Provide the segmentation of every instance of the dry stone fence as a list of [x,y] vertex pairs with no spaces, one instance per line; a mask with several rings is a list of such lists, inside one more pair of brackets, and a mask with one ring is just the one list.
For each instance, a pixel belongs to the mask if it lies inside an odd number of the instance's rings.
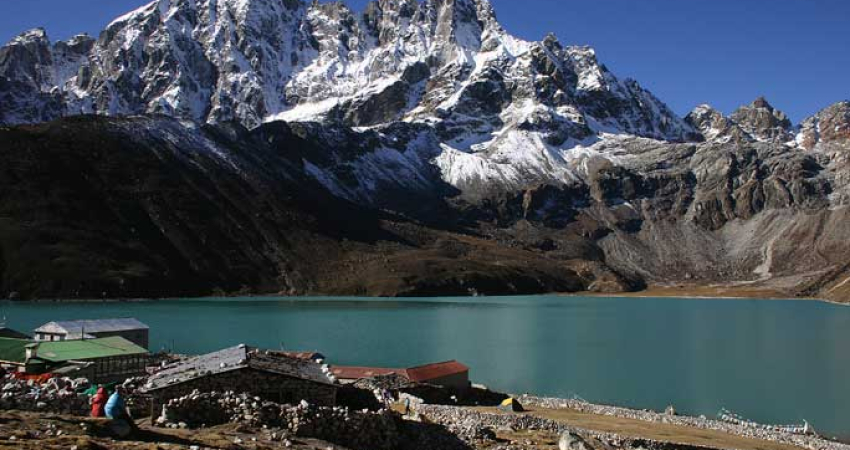
[[175,428],[180,427],[192,428],[218,425],[226,423],[238,423],[260,428],[282,428],[294,436],[316,438],[343,445],[356,450],[390,450],[398,448],[400,437],[397,417],[388,411],[371,412],[367,411],[353,411],[343,407],[316,406],[303,401],[297,405],[285,405],[268,401],[256,396],[231,392],[206,392],[194,391],[188,395],[172,399],[165,404],[157,421],[160,426]]

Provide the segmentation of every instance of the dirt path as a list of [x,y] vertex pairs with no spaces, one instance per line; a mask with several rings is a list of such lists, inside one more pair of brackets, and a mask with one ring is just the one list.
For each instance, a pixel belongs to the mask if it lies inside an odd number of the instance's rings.
[[[677,425],[653,423],[639,420],[591,414],[568,409],[548,409],[537,408],[528,410],[526,414],[558,422],[573,427],[590,430],[617,434],[623,436],[719,449],[752,450],[800,450],[800,447],[734,435],[718,431],[701,429]],[[496,408],[479,408],[482,412],[504,414]]]

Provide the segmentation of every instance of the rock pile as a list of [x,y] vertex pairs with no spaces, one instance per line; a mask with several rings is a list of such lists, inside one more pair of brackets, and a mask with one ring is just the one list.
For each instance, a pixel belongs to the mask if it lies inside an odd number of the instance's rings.
[[374,376],[375,377],[365,378],[357,381],[352,385],[357,388],[371,391],[380,390],[397,391],[406,388],[414,387],[415,383],[413,383],[407,378],[398,374],[393,373],[393,374]]
[[279,404],[246,394],[238,394],[231,392],[203,392],[196,391],[188,395],[173,399],[163,406],[163,411],[156,424],[164,427],[179,428],[190,428],[219,425],[226,423],[238,423],[253,427],[280,428],[295,436],[321,439],[354,449],[396,449],[399,441],[398,419],[394,414],[385,410],[374,413],[366,411],[354,411],[340,407],[315,407],[303,401],[297,406]]
[[528,415],[506,414],[489,414],[461,407],[430,405],[421,405],[416,409],[420,415],[429,421],[444,426],[455,434],[468,442],[472,442],[479,436],[488,435],[492,430],[506,428],[517,430],[544,430],[556,432],[569,431],[563,426],[552,421],[538,418]]
[[[439,420],[436,422],[444,426],[448,431],[462,440],[468,443],[478,443],[491,442],[496,440],[496,434],[493,428],[477,421],[476,418],[470,417],[455,416],[452,420]],[[430,415],[428,419],[433,419]]]
[[42,383],[32,380],[20,380],[6,374],[2,380],[2,394],[0,394],[0,409],[11,410],[46,412],[61,414],[80,415],[87,415],[90,409],[88,396],[77,392],[89,387],[90,383],[86,379],[52,378]]
[[558,445],[559,450],[591,450],[594,448],[588,444],[581,436],[575,433],[567,432],[561,434]]
[[125,380],[122,384],[125,395],[125,402],[132,416],[137,418],[150,415],[150,396],[142,392],[141,389],[146,382],[147,377],[133,377]]

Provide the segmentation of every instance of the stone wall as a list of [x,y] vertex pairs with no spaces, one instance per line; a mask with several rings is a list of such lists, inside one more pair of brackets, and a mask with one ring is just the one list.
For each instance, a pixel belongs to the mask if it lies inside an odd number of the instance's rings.
[[203,393],[196,391],[185,396],[172,399],[162,408],[162,414],[155,422],[160,426],[174,428],[193,428],[233,423],[260,429],[280,429],[292,436],[320,439],[339,444],[355,450],[393,450],[399,448],[400,438],[398,416],[386,410],[376,412],[356,411],[341,407],[321,407],[302,402],[295,406],[278,404],[245,394],[214,392]]
[[167,400],[188,395],[195,391],[204,392],[225,392],[246,393],[260,397],[265,400],[277,402],[283,404],[296,404],[303,400],[313,405],[324,406],[335,406],[337,386],[323,384],[287,376],[246,368],[227,372],[200,377],[196,379],[150,392],[152,398],[154,411],[158,410]]
[[9,375],[2,377],[2,388],[0,392],[0,409],[7,410],[33,411],[75,415],[87,415],[90,410],[90,398],[86,395],[77,393],[78,390],[87,388],[90,384],[86,379],[57,378],[51,379],[43,383],[38,383],[32,380],[26,381],[16,379]]

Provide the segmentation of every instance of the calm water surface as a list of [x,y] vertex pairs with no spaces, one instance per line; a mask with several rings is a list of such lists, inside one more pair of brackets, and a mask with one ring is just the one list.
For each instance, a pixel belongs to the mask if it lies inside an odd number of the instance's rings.
[[850,308],[809,301],[791,301],[530,296],[526,297],[456,299],[442,298],[408,300],[331,298],[311,299],[268,298],[190,299],[128,303],[74,303],[0,304],[9,326],[26,332],[49,320],[135,316],[151,326],[151,350],[171,348],[180,353],[201,353],[243,343],[267,348],[322,351],[332,363],[404,367],[456,358],[470,366],[472,379],[498,390],[564,397],[577,395],[589,401],[660,410],[672,403],[681,412],[714,417],[722,406],[757,421],[769,423],[797,423],[805,419],[821,430],[850,437]]

